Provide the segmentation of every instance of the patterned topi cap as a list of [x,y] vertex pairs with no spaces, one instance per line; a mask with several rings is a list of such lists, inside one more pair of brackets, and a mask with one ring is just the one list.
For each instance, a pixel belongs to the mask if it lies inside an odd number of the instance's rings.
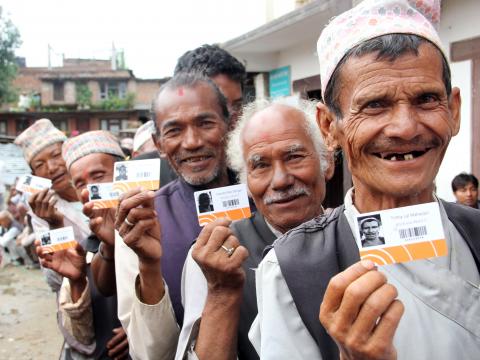
[[137,151],[151,138],[151,134],[153,134],[155,130],[153,120],[149,120],[149,121],[140,126],[137,130],[133,140],[133,151]]
[[332,19],[322,32],[317,43],[317,51],[319,58],[322,97],[324,96],[327,85],[338,64],[349,50],[363,42],[386,34],[412,34],[425,38],[438,47],[446,59],[448,58],[442,48],[440,39],[436,29],[440,20],[440,0],[365,0],[357,6]]
[[25,160],[30,164],[32,159],[45,148],[56,143],[63,142],[67,139],[65,134],[54,126],[50,120],[45,118],[38,120],[16,137],[14,143],[22,148]]
[[116,137],[108,131],[99,130],[97,131],[90,131],[69,139],[63,144],[62,151],[62,155],[66,163],[67,169],[69,169],[72,164],[79,159],[90,154],[99,153],[103,153],[124,158],[124,154]]

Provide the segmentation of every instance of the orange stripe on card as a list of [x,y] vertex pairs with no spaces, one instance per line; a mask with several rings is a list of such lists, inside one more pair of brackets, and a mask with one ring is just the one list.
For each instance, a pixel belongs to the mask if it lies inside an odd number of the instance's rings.
[[199,223],[202,226],[214,221],[219,218],[227,218],[233,221],[251,217],[251,212],[249,207],[244,207],[246,208],[235,209],[224,212],[217,212],[209,214],[203,215],[198,215]]
[[444,239],[427,241],[401,245],[388,247],[379,249],[363,250],[360,251],[360,255],[362,259],[369,259],[379,265],[398,263],[440,256],[446,256],[448,253],[448,248]]

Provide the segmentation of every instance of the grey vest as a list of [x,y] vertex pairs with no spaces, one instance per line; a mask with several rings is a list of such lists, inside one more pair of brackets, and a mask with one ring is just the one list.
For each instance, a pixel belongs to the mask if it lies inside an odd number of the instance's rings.
[[[274,243],[275,252],[279,262],[281,270],[303,322],[320,349],[323,359],[327,360],[339,358],[338,347],[320,323],[319,318],[319,311],[327,285],[332,277],[359,260],[359,252],[349,225],[344,213],[344,206],[342,205],[326,216],[319,217],[308,222],[289,232]],[[446,202],[442,202],[449,219],[453,223],[468,245],[479,269],[480,269],[480,242],[475,241],[480,233],[480,211],[472,208]]]
[[247,248],[249,252],[249,256],[244,263],[243,267],[246,273],[246,280],[243,291],[243,297],[240,312],[240,317],[237,342],[237,352],[239,360],[255,360],[259,359],[258,355],[250,342],[248,338],[248,332],[258,312],[256,297],[255,274],[253,269],[257,268],[262,259],[263,250],[268,246],[272,244],[276,237],[268,227],[263,217],[260,213],[256,212],[251,218],[238,221],[233,223],[231,228],[239,240],[241,244]]

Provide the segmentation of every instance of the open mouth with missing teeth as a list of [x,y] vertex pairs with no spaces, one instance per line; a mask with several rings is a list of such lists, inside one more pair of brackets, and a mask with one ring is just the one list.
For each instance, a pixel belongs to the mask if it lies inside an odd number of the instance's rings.
[[372,154],[384,160],[395,161],[405,161],[412,160],[421,156],[428,152],[431,148],[428,148],[424,150],[409,151],[411,152],[402,153],[386,152],[376,153]]

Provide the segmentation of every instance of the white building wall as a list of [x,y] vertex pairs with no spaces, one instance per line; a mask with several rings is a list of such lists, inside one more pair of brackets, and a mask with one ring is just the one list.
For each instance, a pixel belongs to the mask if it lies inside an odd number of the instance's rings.
[[304,41],[298,45],[287,50],[283,51],[278,54],[278,58],[277,67],[291,65],[291,78],[292,82],[296,80],[316,75],[319,75],[319,67],[316,49],[316,43],[317,39],[312,39],[308,41]]
[[438,174],[436,179],[437,193],[440,197],[448,201],[454,201],[454,197],[451,190],[451,181],[455,175],[461,172],[471,172],[471,98],[470,93],[471,85],[471,60],[451,64],[452,78],[452,85],[460,88],[462,96],[461,121],[460,132],[451,141],[446,153]]
[[[471,100],[471,90],[472,86],[471,81],[472,76],[471,69],[471,61],[461,61],[463,62],[451,63],[452,79],[452,85],[461,88],[462,104],[461,116],[462,120],[459,134],[453,138],[448,149],[436,180],[438,195],[446,200],[454,200],[450,184],[454,176],[463,171],[467,172],[471,172],[471,157],[472,153],[471,142],[471,111],[472,107]],[[480,26],[478,26],[478,15],[480,12],[480,0],[444,0],[442,3],[442,14],[439,33],[447,55],[450,56],[450,47],[451,43],[475,37],[480,36]]]

